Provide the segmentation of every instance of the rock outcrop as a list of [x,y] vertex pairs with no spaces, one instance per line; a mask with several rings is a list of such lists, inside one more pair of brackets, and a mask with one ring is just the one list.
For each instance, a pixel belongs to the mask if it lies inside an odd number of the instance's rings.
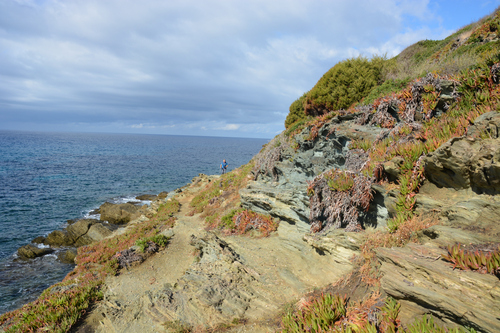
[[[382,132],[380,128],[360,126],[355,123],[354,116],[350,115],[343,118],[334,118],[332,123],[325,124],[314,139],[309,139],[311,133],[307,129],[295,137],[297,150],[287,146],[280,152],[279,157],[272,166],[273,172],[262,170],[257,171],[256,180],[240,191],[242,207],[261,213],[267,214],[292,224],[300,222],[309,223],[310,214],[309,205],[309,197],[307,193],[308,181],[312,181],[319,174],[333,168],[344,168],[348,158],[349,151],[348,144],[352,139],[363,138],[374,140]],[[281,144],[287,139],[283,137],[277,137],[267,145],[271,146]]]
[[140,216],[139,210],[140,208],[132,203],[114,204],[107,202],[100,206],[101,220],[106,221],[113,224],[123,224],[127,223],[136,218]]
[[[426,157],[425,162],[426,177],[432,182],[439,186],[458,189],[465,189],[470,188],[475,192],[479,194],[496,194],[500,193],[500,148],[498,142],[498,124],[500,124],[500,115],[496,112],[490,112],[479,117],[476,121],[475,126],[471,127],[469,132],[476,135],[454,138]],[[481,139],[481,135],[486,136],[486,139]]]
[[112,234],[113,230],[116,230],[116,228],[103,221],[92,219],[82,219],[70,225],[63,230],[56,230],[50,233],[43,241],[44,244],[53,247],[73,246],[78,247],[90,244],[93,242],[98,241]]
[[[376,257],[380,264],[380,285],[382,292],[398,300],[402,305],[400,319],[407,323],[424,314],[432,314],[436,320],[451,326],[459,324],[483,332],[500,332],[500,320],[496,314],[500,312],[500,281],[496,276],[467,271],[455,270],[441,257],[448,252],[446,248],[458,243],[497,247],[500,242],[500,199],[497,195],[500,191],[500,140],[499,136],[500,116],[499,112],[490,112],[481,116],[468,128],[465,136],[451,139],[422,160],[426,178],[415,197],[415,212],[424,216],[435,216],[438,224],[418,233],[419,244],[411,243],[403,247],[377,248]],[[352,121],[348,120],[343,123],[322,127],[322,133],[314,140],[303,140],[309,134],[306,130],[300,139],[297,151],[283,150],[274,166],[276,175],[260,173],[256,180],[240,191],[243,207],[278,217],[284,221],[301,224],[307,228],[309,216],[308,183],[314,176],[333,167],[345,170],[349,152],[347,142],[356,138],[362,138],[373,141],[377,133],[375,128],[357,130]],[[396,215],[396,205],[399,189],[373,184],[372,189],[374,197],[366,214],[360,216],[367,231],[362,233],[347,233],[341,229],[331,229],[319,234],[304,233],[303,239],[320,253],[330,256],[339,268],[352,269],[353,263],[348,259],[360,254],[361,248],[372,227],[384,227],[388,218]],[[404,160],[396,158],[382,165],[389,180],[397,181]]]
[[54,250],[50,248],[46,247],[38,247],[32,244],[28,244],[19,248],[17,252],[20,258],[25,260],[43,256],[50,253],[54,252]]

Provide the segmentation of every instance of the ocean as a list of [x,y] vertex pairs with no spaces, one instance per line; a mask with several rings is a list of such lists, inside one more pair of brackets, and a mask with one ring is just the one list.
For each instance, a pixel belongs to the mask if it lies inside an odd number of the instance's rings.
[[67,226],[67,220],[87,217],[89,213],[105,202],[126,202],[142,194],[157,194],[163,191],[170,191],[185,185],[199,173],[218,174],[222,159],[226,159],[230,170],[247,163],[269,140],[257,139],[156,135],[79,133],[55,133],[0,131],[0,314],[18,308],[24,304],[37,298],[45,288],[62,280],[74,265],[60,263],[54,254],[28,261],[22,261],[17,256],[17,248],[30,243],[36,236],[45,236],[52,231]]

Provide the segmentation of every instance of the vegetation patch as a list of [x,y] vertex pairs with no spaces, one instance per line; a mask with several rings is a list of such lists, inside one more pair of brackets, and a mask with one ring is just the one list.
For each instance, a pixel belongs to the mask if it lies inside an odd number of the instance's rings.
[[202,213],[202,217],[210,217],[216,214],[220,216],[225,211],[239,206],[239,196],[238,191],[246,185],[249,179],[250,172],[254,168],[254,164],[252,161],[245,165],[223,175],[216,181],[211,182],[194,197],[190,203],[190,205],[193,209],[191,214],[195,214]]
[[323,173],[318,176],[310,183],[307,191],[310,197],[310,220],[312,232],[318,232],[327,228],[344,228],[348,231],[360,231],[362,227],[358,219],[360,209],[361,210],[367,211],[372,198],[371,179],[362,175],[357,175],[347,171],[333,169]]
[[370,60],[366,58],[362,57],[348,59],[340,62],[330,69],[306,95],[304,99],[304,110],[307,115],[317,116],[337,110],[346,109],[369,94],[372,88],[376,86],[381,78],[382,70],[385,58],[375,56]]
[[472,251],[465,248],[458,244],[448,247],[448,254],[443,256],[443,259],[453,264],[453,269],[458,268],[464,270],[468,270],[491,274],[495,275],[500,278],[500,246],[495,250],[488,251],[478,250]]
[[[279,224],[279,221],[268,216],[240,208],[240,201],[239,190],[246,185],[250,177],[250,170],[255,169],[254,162],[248,164],[221,176],[219,181],[215,181],[207,185],[198,195],[194,197],[190,204],[194,208],[193,213],[200,213],[204,217],[208,229],[218,229],[229,235],[241,235],[253,231],[257,232],[260,236],[268,236],[271,232],[276,231]],[[260,154],[265,154],[267,148],[273,149],[281,147],[277,140],[269,142]]]
[[289,113],[286,118],[285,121],[285,128],[288,129],[294,124],[307,119],[307,116],[304,109],[304,102],[306,97],[306,93],[291,104],[289,108]]
[[383,300],[378,292],[374,292],[361,302],[351,302],[344,296],[325,294],[303,302],[294,309],[289,310],[281,319],[282,333],[313,332],[317,333],[326,332],[361,333],[387,333],[391,332],[412,333],[428,332],[433,333],[454,333],[477,332],[472,329],[458,328],[448,329],[435,324],[432,316],[424,316],[406,327],[401,324],[398,318],[401,304],[389,296]]

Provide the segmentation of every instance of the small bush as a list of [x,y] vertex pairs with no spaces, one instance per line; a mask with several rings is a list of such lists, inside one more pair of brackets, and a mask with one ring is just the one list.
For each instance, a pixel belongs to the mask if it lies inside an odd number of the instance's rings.
[[307,93],[306,93],[291,104],[289,109],[289,113],[286,118],[285,123],[285,128],[287,129],[293,124],[299,121],[304,120],[308,117],[307,116],[304,109],[304,101]]
[[366,105],[373,104],[375,100],[384,96],[390,95],[392,93],[400,91],[404,89],[410,83],[410,77],[402,79],[389,79],[380,85],[373,88],[367,96],[363,100],[361,104]]
[[169,238],[168,238],[162,234],[158,234],[153,236],[145,238],[140,238],[142,239],[137,240],[135,244],[139,247],[139,252],[144,252],[147,247],[148,247],[150,242],[151,242],[157,245],[161,248],[163,248],[168,244]]
[[360,210],[368,210],[370,202],[373,196],[371,188],[372,180],[362,175],[356,175],[349,172],[334,169],[323,173],[318,176],[309,184],[307,193],[310,197],[310,212],[311,232],[319,232],[329,227],[338,228],[345,228],[346,231],[360,231],[362,227],[358,219]]

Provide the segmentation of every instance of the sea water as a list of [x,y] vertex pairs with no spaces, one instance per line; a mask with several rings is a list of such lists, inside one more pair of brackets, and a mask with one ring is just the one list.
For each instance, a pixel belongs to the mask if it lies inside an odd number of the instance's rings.
[[220,162],[226,158],[230,170],[248,162],[268,140],[261,139],[152,135],[68,133],[49,133],[0,131],[0,314],[14,309],[37,298],[44,289],[62,280],[67,273],[73,269],[73,265],[60,263],[53,254],[25,262],[18,258],[16,252],[19,247],[28,244],[37,236],[45,236],[52,231],[66,226],[68,219],[83,218],[106,201],[113,202],[125,202],[141,194],[157,194],[162,191],[171,191],[186,184],[199,173],[218,174]]

